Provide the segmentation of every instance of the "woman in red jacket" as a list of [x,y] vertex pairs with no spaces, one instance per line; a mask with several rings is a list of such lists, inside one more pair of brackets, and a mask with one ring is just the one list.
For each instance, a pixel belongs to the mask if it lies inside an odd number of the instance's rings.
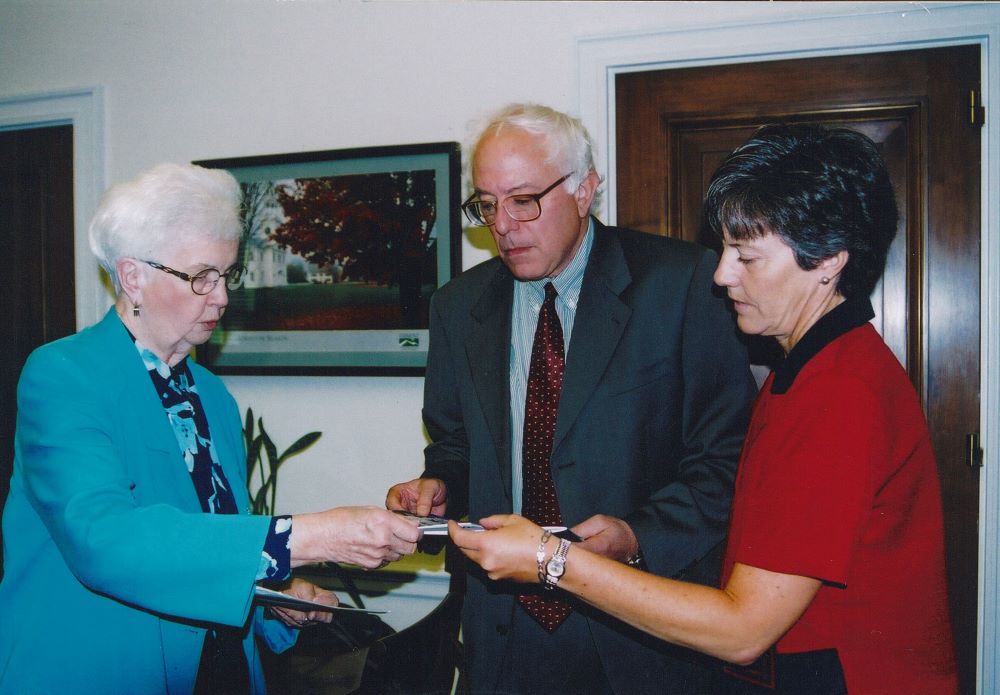
[[705,222],[721,235],[725,246],[714,280],[727,290],[744,334],[774,336],[786,356],[765,382],[757,400],[740,461],[721,590],[656,577],[609,560],[547,534],[518,516],[495,516],[483,520],[486,534],[450,527],[453,540],[494,579],[538,581],[574,595],[624,621],[669,642],[696,649],[729,662],[729,689],[757,692],[753,683],[785,693],[954,693],[957,688],[944,573],[942,518],[938,474],[921,404],[902,367],[869,322],[874,315],[869,298],[881,276],[897,224],[896,204],[885,166],[873,142],[856,132],[804,126],[766,126],[727,158],[713,177],[705,203]]

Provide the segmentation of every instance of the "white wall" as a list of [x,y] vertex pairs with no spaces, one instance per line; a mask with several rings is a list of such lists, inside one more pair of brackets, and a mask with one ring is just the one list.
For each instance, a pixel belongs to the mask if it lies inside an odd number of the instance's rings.
[[[86,87],[102,87],[104,98],[105,183],[123,181],[155,163],[351,147],[467,139],[470,122],[508,101],[535,100],[578,113],[577,40],[582,37],[665,28],[804,11],[801,7],[744,3],[361,2],[357,0],[0,0],[0,98]],[[280,511],[305,511],[345,504],[381,504],[388,485],[418,475],[425,438],[420,419],[422,379],[362,377],[226,377],[226,381],[243,409],[250,405],[263,419],[280,449],[311,429],[324,432],[317,445],[284,466],[277,503]],[[464,267],[490,257],[487,243],[464,240]]]

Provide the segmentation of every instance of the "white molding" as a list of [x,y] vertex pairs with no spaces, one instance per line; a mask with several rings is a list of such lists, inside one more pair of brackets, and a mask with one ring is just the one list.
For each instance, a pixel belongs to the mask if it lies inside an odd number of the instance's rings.
[[97,321],[110,304],[110,296],[101,283],[99,268],[89,247],[87,229],[104,186],[103,115],[103,93],[99,87],[0,97],[0,130],[69,124],[73,126],[74,259],[75,273],[76,325],[78,330]]
[[1000,5],[989,3],[965,4],[931,3],[851,3],[801,3],[799,10],[776,18],[701,26],[689,26],[626,35],[587,37],[578,40],[579,84],[579,113],[597,143],[599,170],[606,172],[605,215],[610,223],[616,220],[614,79],[616,74],[647,70],[912,49],[963,44],[979,44],[981,51],[983,101],[988,110],[982,141],[981,352],[981,435],[984,452],[980,491],[980,544],[978,693],[1000,692],[1000,552],[1000,448],[994,438],[1000,438],[1000,212],[1000,107],[991,99],[1000,92]]

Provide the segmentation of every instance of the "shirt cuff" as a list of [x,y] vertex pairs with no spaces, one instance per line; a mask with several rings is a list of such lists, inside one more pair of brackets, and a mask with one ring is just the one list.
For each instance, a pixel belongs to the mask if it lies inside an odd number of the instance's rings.
[[291,559],[290,545],[292,522],[292,516],[277,516],[272,518],[261,556],[261,560],[257,574],[256,581],[271,580],[284,580],[289,578],[291,574]]

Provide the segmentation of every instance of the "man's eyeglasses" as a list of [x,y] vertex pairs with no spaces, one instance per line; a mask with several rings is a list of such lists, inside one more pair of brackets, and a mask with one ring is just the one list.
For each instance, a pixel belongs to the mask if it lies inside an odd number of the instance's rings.
[[461,206],[468,219],[475,224],[489,226],[494,224],[500,206],[513,219],[520,222],[525,222],[537,219],[541,214],[540,200],[568,178],[572,174],[566,174],[541,192],[534,194],[519,194],[509,196],[499,201],[482,200],[470,198]]
[[223,273],[214,268],[208,268],[197,273],[193,276],[166,266],[156,262],[145,260],[144,262],[152,267],[172,275],[189,283],[193,292],[197,295],[207,295],[215,288],[221,278],[225,278],[225,285],[228,291],[238,289],[242,284],[246,268],[240,265],[234,265]]

